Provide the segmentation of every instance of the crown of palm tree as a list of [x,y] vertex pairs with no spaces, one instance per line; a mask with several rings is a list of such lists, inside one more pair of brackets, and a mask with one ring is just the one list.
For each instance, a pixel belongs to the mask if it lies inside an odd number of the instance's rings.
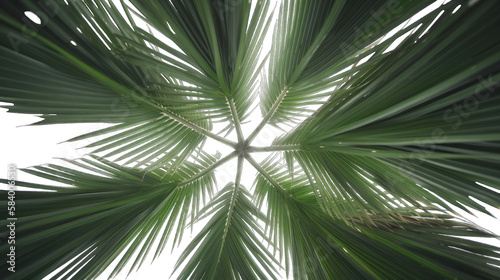
[[[22,1],[0,1],[0,101],[13,103],[5,107],[15,113],[39,114],[43,120],[33,125],[72,123],[108,123],[113,125],[69,140],[91,139],[92,155],[69,162],[72,167],[52,164],[23,169],[27,173],[67,185],[63,187],[27,182],[16,182],[34,191],[16,191],[16,273],[10,273],[2,262],[2,273],[9,279],[40,279],[65,265],[53,278],[94,279],[118,257],[111,278],[124,269],[135,270],[153,253],[156,259],[170,239],[179,244],[185,228],[207,217],[208,221],[187,247],[175,265],[179,279],[277,279],[282,266],[293,279],[491,279],[499,276],[499,248],[469,239],[495,236],[460,218],[455,208],[484,210],[483,203],[500,207],[500,96],[497,89],[500,83],[500,1],[451,1],[415,21],[409,19],[434,1],[369,1],[285,0],[274,10],[267,0],[165,1]],[[254,138],[267,125],[294,127],[265,148],[251,145]],[[234,181],[223,187],[216,184],[214,169],[234,158],[238,158]],[[263,120],[245,139],[241,125],[248,117],[258,97]],[[223,157],[205,152],[202,147],[208,137],[232,148],[233,152]],[[244,160],[257,169],[253,192],[241,185]],[[262,43],[273,21],[272,12],[277,13],[270,53],[263,53]],[[237,142],[213,131],[213,122],[226,122],[225,132],[236,132]],[[251,155],[262,151],[272,154],[260,164]],[[7,219],[0,221],[2,236],[8,235]],[[40,22],[28,21],[26,11],[36,13]],[[7,191],[2,191],[0,200],[7,205]],[[12,246],[2,241],[2,255]]]

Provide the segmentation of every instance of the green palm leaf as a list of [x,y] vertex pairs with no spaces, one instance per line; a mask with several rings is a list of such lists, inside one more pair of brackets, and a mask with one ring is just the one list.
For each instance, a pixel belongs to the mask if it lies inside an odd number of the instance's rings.
[[[499,257],[493,246],[478,243],[461,238],[468,237],[485,237],[489,235],[476,230],[465,223],[453,221],[451,216],[440,214],[417,213],[410,207],[410,212],[404,207],[399,207],[396,215],[371,215],[371,219],[361,216],[350,216],[351,227],[346,226],[343,221],[329,217],[319,206],[311,186],[303,173],[293,179],[283,176],[281,172],[287,168],[270,160],[261,167],[252,159],[250,160],[261,173],[256,180],[256,201],[261,204],[266,201],[270,235],[276,244],[280,245],[281,250],[280,255],[285,257],[286,263],[291,262],[293,269],[293,277],[300,279],[360,279],[423,279],[452,278],[452,275],[469,279],[481,279],[495,277],[497,269],[486,264],[499,262],[487,257]],[[436,209],[429,208],[424,210],[436,213]],[[420,266],[428,268],[423,272]]]
[[[497,176],[493,175],[499,167],[498,154],[498,115],[494,113],[500,109],[498,96],[493,93],[499,81],[494,75],[498,69],[498,55],[494,49],[500,42],[488,35],[499,22],[498,17],[494,17],[492,6],[479,5],[452,15],[453,6],[445,6],[443,14],[428,34],[422,36],[419,30],[409,37],[402,45],[379,60],[367,66],[361,66],[352,83],[346,83],[311,117],[276,143],[297,146],[289,153],[312,177],[312,181],[328,204],[336,204],[339,197],[343,199],[351,198],[360,206],[368,202],[367,209],[374,211],[386,210],[394,212],[394,207],[380,196],[382,192],[410,202],[418,208],[419,203],[440,203],[441,198],[460,208],[464,205],[480,209],[481,205],[472,200],[471,196],[496,207],[500,206],[499,193],[481,186],[475,182],[486,184],[497,190],[500,186]],[[479,21],[484,29],[476,30],[474,23]],[[344,215],[337,212],[339,219]],[[460,34],[470,34],[467,38]]]
[[[16,230],[18,237],[18,269],[13,279],[40,279],[62,265],[67,264],[67,269],[60,272],[54,277],[65,275],[65,279],[75,272],[77,277],[92,278],[100,274],[122,251],[126,251],[113,273],[118,273],[135,253],[139,252],[134,261],[131,269],[141,265],[157,238],[160,246],[154,250],[156,256],[162,251],[168,237],[175,232],[175,240],[180,240],[188,219],[196,216],[199,210],[199,205],[211,197],[214,190],[214,176],[212,172],[198,178],[192,177],[211,166],[217,159],[208,155],[204,155],[195,163],[187,162],[174,173],[167,171],[163,168],[154,170],[146,174],[142,171],[123,167],[113,163],[95,158],[73,161],[74,169],[58,165],[38,166],[24,171],[40,177],[56,181],[67,186],[59,187],[21,182],[17,182],[19,186],[31,187],[38,191],[20,192],[16,199],[19,226]],[[4,251],[10,246],[5,242],[1,247]],[[5,219],[1,224],[6,228]]]
[[[239,120],[243,120],[250,106],[252,101],[258,73],[260,49],[256,46],[261,45],[270,22],[266,17],[269,8],[270,2],[258,3],[251,14],[251,2],[242,1],[237,5],[232,4],[231,1],[191,1],[181,2],[177,1],[156,3],[154,2],[132,1],[133,5],[137,8],[145,21],[168,38],[186,53],[186,63],[195,68],[198,73],[195,77],[202,76],[211,82],[200,86],[204,90],[211,90],[214,96],[212,101],[222,104],[220,108],[228,109],[234,105]],[[146,41],[163,50],[171,50],[170,46],[149,35],[144,35]],[[140,64],[147,62],[148,50],[138,49],[145,55],[137,56],[133,61]],[[233,120],[230,111],[225,111],[231,122]],[[184,59],[183,55],[176,58]],[[242,64],[248,66],[242,68]]]
[[395,37],[372,49],[368,48],[381,39],[383,35],[408,19],[407,15],[421,9],[431,3],[431,1],[406,1],[402,2],[386,1],[315,1],[307,2],[285,1],[281,7],[279,19],[274,34],[274,39],[277,43],[273,46],[267,85],[261,93],[261,104],[262,112],[270,116],[269,122],[273,124],[298,120],[298,116],[309,111],[310,106],[320,104],[321,99],[331,95],[331,92],[325,90],[341,85],[344,79],[352,75],[356,70],[345,71],[346,68],[354,68],[359,61],[376,51],[388,46]]
[[[475,238],[499,238],[462,217],[456,209],[486,212],[485,205],[500,207],[499,95],[500,41],[498,34],[500,4],[494,1],[449,1],[422,16],[415,16],[433,1],[299,1],[284,0],[274,10],[271,1],[218,0],[126,1],[90,0],[57,1],[0,1],[0,103],[11,112],[38,115],[42,120],[32,125],[104,123],[109,126],[79,135],[67,141],[85,141],[91,154],[81,159],[21,169],[26,173],[53,182],[44,184],[19,181],[17,185],[31,189],[16,192],[16,247],[17,271],[6,279],[42,279],[58,269],[53,278],[94,279],[112,265],[111,277],[138,269],[150,254],[157,258],[171,239],[178,247],[187,227],[193,230],[195,223],[204,224],[177,261],[175,269],[181,279],[279,279],[281,267],[293,279],[492,279],[498,276],[498,247],[471,240]],[[267,124],[282,128],[293,126],[267,147],[250,146]],[[223,187],[216,183],[216,169],[238,157],[234,180]],[[204,150],[208,137],[235,150],[222,157],[212,156]],[[263,119],[250,133],[244,129],[258,97]],[[245,188],[245,160],[257,170],[254,190]],[[9,234],[5,218],[0,223],[2,241]],[[259,164],[252,153],[273,152]],[[265,37],[272,32],[271,52],[265,53]],[[3,205],[12,200],[5,189],[0,190]],[[218,135],[235,131],[237,142]],[[40,23],[27,19],[28,11],[38,15]],[[9,244],[2,242],[0,250],[7,251]],[[3,262],[1,270],[6,273],[9,263]],[[0,180],[9,187],[12,180]]]
[[[211,203],[207,205],[214,214],[210,221],[206,224],[204,228],[193,240],[183,253],[178,261],[176,269],[194,250],[194,254],[186,264],[178,279],[204,279],[276,279],[274,267],[276,264],[273,257],[262,243],[266,238],[255,217],[255,208],[250,199],[250,194],[240,187],[230,184],[220,191]],[[266,222],[265,216],[259,213],[258,218]]]

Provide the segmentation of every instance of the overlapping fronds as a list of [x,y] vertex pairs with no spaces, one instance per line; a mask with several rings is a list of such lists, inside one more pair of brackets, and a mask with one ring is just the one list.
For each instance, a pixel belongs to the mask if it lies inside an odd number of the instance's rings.
[[[388,194],[417,206],[417,202],[443,204],[441,198],[458,207],[468,206],[479,209],[484,207],[472,200],[471,196],[496,207],[500,206],[500,196],[498,192],[479,186],[478,182],[499,190],[500,181],[497,175],[500,164],[498,125],[499,121],[500,99],[498,94],[500,58],[498,51],[500,40],[494,34],[500,20],[495,14],[496,3],[477,5],[452,13],[457,3],[450,3],[440,9],[444,11],[427,34],[422,27],[406,38],[402,45],[372,63],[368,62],[360,67],[359,71],[351,81],[341,86],[318,111],[277,143],[292,145],[290,154],[311,177],[311,182],[329,205],[357,204],[373,211],[393,211],[395,206],[382,197]],[[334,215],[341,217],[342,213],[334,210]]]
[[256,199],[260,204],[265,203],[267,211],[270,238],[280,248],[280,254],[293,269],[293,278],[302,279],[432,279],[457,277],[471,279],[487,279],[496,277],[497,269],[489,264],[497,264],[500,262],[489,257],[499,258],[494,246],[463,239],[470,237],[487,237],[491,235],[477,230],[465,223],[452,220],[450,216],[443,214],[434,214],[407,212],[406,207],[400,207],[394,216],[373,214],[374,220],[369,220],[363,216],[351,217],[352,227],[348,226],[341,220],[329,216],[318,206],[313,189],[303,173],[292,179],[282,173],[285,168],[270,160],[261,167],[255,163],[260,172],[256,180]]
[[[139,268],[152,253],[156,259],[170,239],[178,246],[186,228],[197,222],[207,222],[181,255],[175,267],[180,279],[279,279],[280,267],[293,279],[497,279],[499,248],[470,239],[498,237],[462,218],[455,209],[486,211],[484,204],[500,208],[500,94],[500,36],[500,3],[495,1],[448,1],[416,18],[417,14],[434,1],[283,0],[274,11],[272,1],[195,0],[147,1],[104,0],[32,1],[0,1],[0,100],[10,112],[38,115],[42,120],[34,125],[85,123],[106,123],[106,128],[83,133],[67,141],[86,140],[90,155],[82,159],[68,160],[72,167],[50,164],[21,170],[56,183],[48,185],[20,181],[16,184],[34,190],[15,190],[17,270],[6,279],[40,279],[52,273],[56,279],[95,279],[117,259],[110,277]],[[251,145],[266,124],[294,127],[265,148]],[[238,161],[233,182],[218,188],[214,171],[236,157]],[[241,126],[259,96],[263,119],[248,136]],[[207,136],[235,150],[224,157],[212,156],[203,151]],[[253,194],[242,183],[245,160],[258,171]],[[237,141],[229,140],[213,131],[215,122],[226,123],[220,133],[235,130]],[[272,31],[273,12],[277,12],[270,54],[263,53],[264,38]],[[263,163],[256,162],[251,153],[273,152]],[[3,239],[8,230],[2,218],[0,234]],[[1,203],[8,202],[7,191],[1,190]],[[12,179],[0,181],[11,186]],[[10,244],[2,243],[2,253]],[[7,271],[3,261],[1,271]]]
[[[173,51],[171,46],[148,34],[143,34],[145,41],[167,52],[193,69],[186,69],[186,75],[192,75],[194,79],[186,81],[197,85],[195,79],[202,78],[207,81],[199,86],[205,91],[209,90],[221,100],[213,98],[214,102],[221,102],[227,106],[220,106],[227,111],[230,106],[227,102],[233,102],[239,119],[244,119],[252,101],[260,66],[261,45],[270,23],[269,11],[270,1],[259,1],[251,14],[252,3],[248,1],[225,1],[166,1],[162,2],[144,1],[131,1],[142,17],[141,18],[173,42],[183,53]],[[127,50],[127,56],[134,56],[132,61],[137,64],[157,67],[155,63],[150,64],[144,55],[145,51],[139,48],[137,55],[132,46],[132,51]],[[226,111],[230,122],[233,115]]]
[[[432,3],[431,1],[285,1],[280,9],[280,16],[274,32],[274,42],[271,55],[267,81],[261,92],[261,108],[264,114],[270,117],[269,122],[273,124],[295,122],[300,120],[300,116],[306,116],[311,114],[311,106],[322,104],[322,100],[331,95],[332,89],[345,83],[348,78],[358,71],[356,67],[358,62],[376,53],[382,53],[398,36],[394,36],[382,44],[375,46],[382,37],[394,28],[408,20],[410,15]],[[373,57],[375,62],[380,57]]]
[[[142,171],[123,167],[104,160],[94,158],[71,161],[73,168],[57,165],[37,166],[23,171],[67,185],[60,187],[22,182],[17,182],[18,186],[32,187],[34,191],[23,191],[16,194],[16,211],[18,218],[16,222],[18,269],[11,279],[40,279],[63,265],[68,265],[54,277],[64,276],[63,279],[69,279],[74,272],[77,278],[92,278],[101,273],[120,253],[125,252],[113,273],[118,273],[128,262],[132,262],[131,270],[141,265],[149,252],[155,253],[156,257],[163,249],[168,239],[172,234],[176,241],[181,239],[186,224],[198,214],[199,206],[204,204],[214,193],[214,174],[210,172],[198,178],[193,178],[214,163],[216,158],[205,154],[201,159],[194,163],[187,162],[175,172],[169,172],[164,169],[157,169],[146,174]],[[7,197],[6,192],[2,190],[4,203]],[[4,219],[2,234],[7,230]],[[10,245],[3,242],[2,251]],[[156,240],[158,244],[156,248],[152,245]]]
[[261,213],[256,214],[254,205],[251,200],[250,195],[244,188],[237,187],[232,183],[223,188],[218,194],[206,207],[204,215],[213,215],[203,229],[193,240],[183,253],[178,261],[176,268],[188,259],[189,255],[194,252],[193,256],[187,262],[177,279],[276,279],[276,263],[273,257],[264,245],[267,238],[257,220],[267,222],[267,218]]

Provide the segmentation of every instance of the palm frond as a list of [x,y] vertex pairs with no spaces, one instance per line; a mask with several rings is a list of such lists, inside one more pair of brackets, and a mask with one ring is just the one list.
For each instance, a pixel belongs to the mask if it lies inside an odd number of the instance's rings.
[[497,247],[464,239],[470,237],[493,237],[487,233],[477,230],[465,223],[456,221],[446,214],[429,214],[421,213],[417,216],[412,213],[405,214],[405,209],[400,207],[396,218],[389,216],[375,216],[368,227],[364,216],[354,217],[352,227],[347,226],[343,221],[327,215],[319,206],[311,186],[305,178],[297,178],[293,180],[289,176],[284,176],[270,165],[261,166],[253,162],[260,173],[256,180],[255,199],[267,207],[267,216],[271,218],[268,224],[271,238],[279,248],[289,271],[293,271],[293,278],[302,279],[331,279],[336,278],[349,279],[353,278],[380,279],[430,279],[459,277],[467,279],[481,279],[495,277],[498,269],[490,264],[498,265],[499,261],[490,257],[498,258],[499,253],[495,251]]
[[[68,265],[54,277],[62,277],[66,279],[76,273],[73,277],[82,278],[93,278],[100,274],[120,253],[125,252],[111,275],[116,275],[128,263],[133,261],[130,270],[139,267],[153,248],[153,243],[157,240],[159,244],[155,251],[155,258],[162,251],[170,235],[174,234],[175,243],[180,240],[187,222],[198,214],[199,206],[210,198],[214,192],[214,173],[210,172],[193,180],[195,176],[215,163],[215,157],[205,154],[196,162],[186,162],[175,172],[170,172],[163,168],[154,170],[146,174],[142,171],[124,167],[98,158],[82,159],[72,162],[74,169],[59,165],[37,166],[23,171],[67,186],[62,187],[22,182],[17,182],[18,186],[31,187],[35,191],[24,191],[16,193],[16,203],[18,219],[16,227],[18,268],[10,279],[40,279],[63,265]],[[3,243],[0,248],[7,249],[9,244]],[[4,199],[7,197],[6,191],[2,191]],[[6,221],[2,221],[4,230]]]
[[[274,42],[270,62],[267,80],[261,92],[261,108],[264,115],[268,116],[270,124],[287,123],[294,123],[311,113],[311,106],[322,104],[324,99],[330,95],[333,88],[341,85],[358,70],[356,66],[359,61],[370,56],[375,52],[382,52],[396,37],[388,40],[381,45],[371,49],[379,41],[392,29],[410,19],[415,12],[432,3],[432,1],[406,1],[402,2],[386,1],[314,1],[308,2],[286,1],[281,5],[280,14],[274,34]],[[425,18],[419,22],[425,22]]]
[[[213,92],[213,102],[222,103],[221,108],[229,109],[228,98],[234,102],[238,118],[243,121],[251,104],[255,91],[255,86],[259,70],[259,58],[262,48],[256,47],[262,43],[270,22],[268,15],[270,5],[269,1],[259,1],[252,11],[252,4],[247,1],[241,1],[236,4],[228,0],[223,1],[175,1],[155,3],[156,2],[132,1],[133,6],[138,10],[138,16],[157,30],[183,51],[185,55],[172,53],[176,58],[184,60],[186,64],[194,68],[186,73],[196,73],[195,77],[203,77],[211,82],[204,84],[202,88]],[[169,45],[149,35],[144,35],[144,40],[163,50],[172,49]],[[137,52],[144,54],[133,59],[133,63],[148,64],[148,49],[138,48]],[[232,121],[229,111],[226,111],[229,121]],[[157,68],[158,63],[152,65]],[[195,81],[188,81],[196,85]]]
[[[51,164],[22,169],[26,173],[53,181],[53,185],[16,181],[29,190],[15,190],[16,219],[16,272],[6,279],[40,279],[52,274],[59,279],[95,279],[116,260],[111,277],[138,269],[149,256],[158,257],[170,241],[179,246],[185,229],[208,220],[174,265],[180,279],[278,279],[282,265],[293,279],[497,279],[499,262],[498,248],[470,239],[497,237],[458,215],[456,207],[471,211],[500,206],[500,137],[499,130],[500,40],[498,34],[500,3],[493,1],[448,1],[421,17],[417,15],[433,1],[336,0],[284,1],[280,5],[270,54],[265,54],[263,44],[274,17],[271,1],[193,0],[148,1],[100,0],[36,1],[0,1],[0,100],[10,112],[40,115],[42,120],[34,125],[84,123],[105,123],[111,126],[74,137],[71,141],[88,141],[89,157],[67,161],[71,166]],[[267,123],[276,126],[290,125],[294,128],[265,148],[250,145]],[[242,126],[259,94],[264,118],[248,138]],[[216,189],[215,170],[238,157],[234,182]],[[202,150],[208,137],[234,149],[221,159]],[[245,159],[258,171],[253,195],[242,185]],[[260,165],[251,153],[272,152]],[[9,219],[1,219],[0,236],[7,236]],[[2,189],[0,203],[15,203]],[[212,132],[217,121],[226,126],[219,133]],[[35,13],[40,21],[27,19],[28,13]],[[225,139],[234,130],[238,141]],[[0,250],[7,250],[9,244],[2,242]]]
[[193,240],[183,253],[177,262],[176,269],[193,253],[194,254],[185,265],[177,279],[277,279],[274,259],[262,242],[269,241],[257,220],[265,221],[268,219],[261,213],[255,214],[255,207],[250,199],[250,195],[245,189],[230,183],[216,195],[212,201],[201,212],[206,216],[213,213],[212,217],[202,230]]
[[[121,158],[142,167],[146,165],[151,169],[166,163],[177,157],[179,164],[199,147],[207,135],[230,145],[235,144],[209,131],[212,129],[210,118],[224,110],[230,117],[230,111],[226,99],[219,105],[210,99],[213,94],[210,90],[198,90],[192,86],[185,86],[175,73],[184,71],[176,68],[168,71],[168,77],[162,73],[162,69],[152,69],[132,64],[120,56],[119,50],[126,47],[119,39],[128,38],[144,48],[148,48],[147,42],[142,38],[131,18],[127,21],[113,4],[97,1],[91,4],[78,1],[56,7],[59,11],[44,23],[40,31],[27,34],[23,12],[36,9],[36,5],[30,1],[2,2],[1,26],[2,65],[5,75],[1,80],[0,100],[15,103],[9,107],[12,112],[39,114],[44,119],[40,124],[87,122],[127,123],[119,126],[91,134],[103,135],[112,130],[137,135],[139,131],[147,130],[151,132],[148,136],[142,134],[141,139],[121,148],[112,154],[121,154]],[[101,147],[100,151],[118,148],[119,144],[132,139],[122,137],[120,142]],[[149,59],[153,59],[158,67],[163,67],[156,56],[149,51]],[[163,130],[153,130],[151,125],[168,124]],[[147,165],[146,162],[159,157],[156,165]],[[44,102],[34,102],[49,94],[49,99]],[[164,140],[163,133],[172,134],[172,139]],[[103,142],[107,143],[117,140],[116,137]],[[156,149],[154,154],[143,152]],[[33,81],[26,84],[22,80]],[[145,150],[138,154],[138,149]]]
[[337,199],[366,204],[368,209],[394,211],[394,206],[380,196],[387,194],[419,206],[416,201],[426,204],[435,203],[451,210],[447,202],[459,207],[464,205],[485,211],[483,206],[474,201],[471,196],[496,207],[500,205],[499,192],[480,186],[477,182],[499,189],[499,178],[495,173],[499,167],[498,132],[498,111],[500,106],[498,94],[500,57],[498,53],[499,39],[492,34],[500,19],[495,15],[496,3],[481,3],[452,13],[454,5],[443,6],[441,16],[425,35],[421,29],[409,36],[403,44],[368,66],[362,66],[354,79],[344,85],[313,115],[275,143],[290,145],[290,154],[312,178],[311,180],[324,197],[334,204]]

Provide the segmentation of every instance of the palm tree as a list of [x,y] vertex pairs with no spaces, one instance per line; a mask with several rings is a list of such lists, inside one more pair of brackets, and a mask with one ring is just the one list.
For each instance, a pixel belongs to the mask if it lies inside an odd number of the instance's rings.
[[[137,269],[149,255],[159,256],[169,239],[178,245],[186,228],[203,219],[206,223],[175,264],[180,279],[277,279],[280,266],[294,279],[494,279],[500,274],[499,248],[474,241],[470,237],[496,237],[459,216],[456,209],[485,211],[483,204],[500,207],[500,96],[497,89],[500,83],[500,3],[496,1],[451,1],[418,19],[409,20],[434,1],[417,0],[385,1],[285,0],[274,9],[269,1],[218,0],[124,1],[0,1],[0,101],[13,103],[6,108],[15,113],[38,114],[43,120],[33,125],[72,123],[108,123],[113,125],[69,140],[92,139],[90,156],[67,161],[71,166],[50,164],[22,170],[58,184],[15,182],[34,190],[15,193],[16,218],[15,274],[7,270],[10,264],[2,261],[2,279],[40,279],[66,264],[53,278],[93,279],[119,257],[111,277],[125,269]],[[266,125],[293,127],[264,148],[251,143]],[[233,182],[222,187],[215,184],[215,169],[233,158],[238,160]],[[258,97],[263,120],[248,136],[241,129]],[[235,150],[224,157],[202,150],[208,137]],[[240,184],[245,160],[257,170],[254,189]],[[277,14],[270,53],[263,53],[262,43],[273,21],[273,13]],[[9,234],[8,219],[1,219],[2,241]],[[253,157],[260,152],[270,152],[268,159],[258,163]],[[223,121],[227,128],[217,133],[212,125]],[[12,245],[4,241],[0,246],[3,257]],[[14,199],[2,190],[3,206]],[[39,22],[27,20],[26,12],[37,14]],[[226,139],[224,132],[237,134],[237,142]]]

